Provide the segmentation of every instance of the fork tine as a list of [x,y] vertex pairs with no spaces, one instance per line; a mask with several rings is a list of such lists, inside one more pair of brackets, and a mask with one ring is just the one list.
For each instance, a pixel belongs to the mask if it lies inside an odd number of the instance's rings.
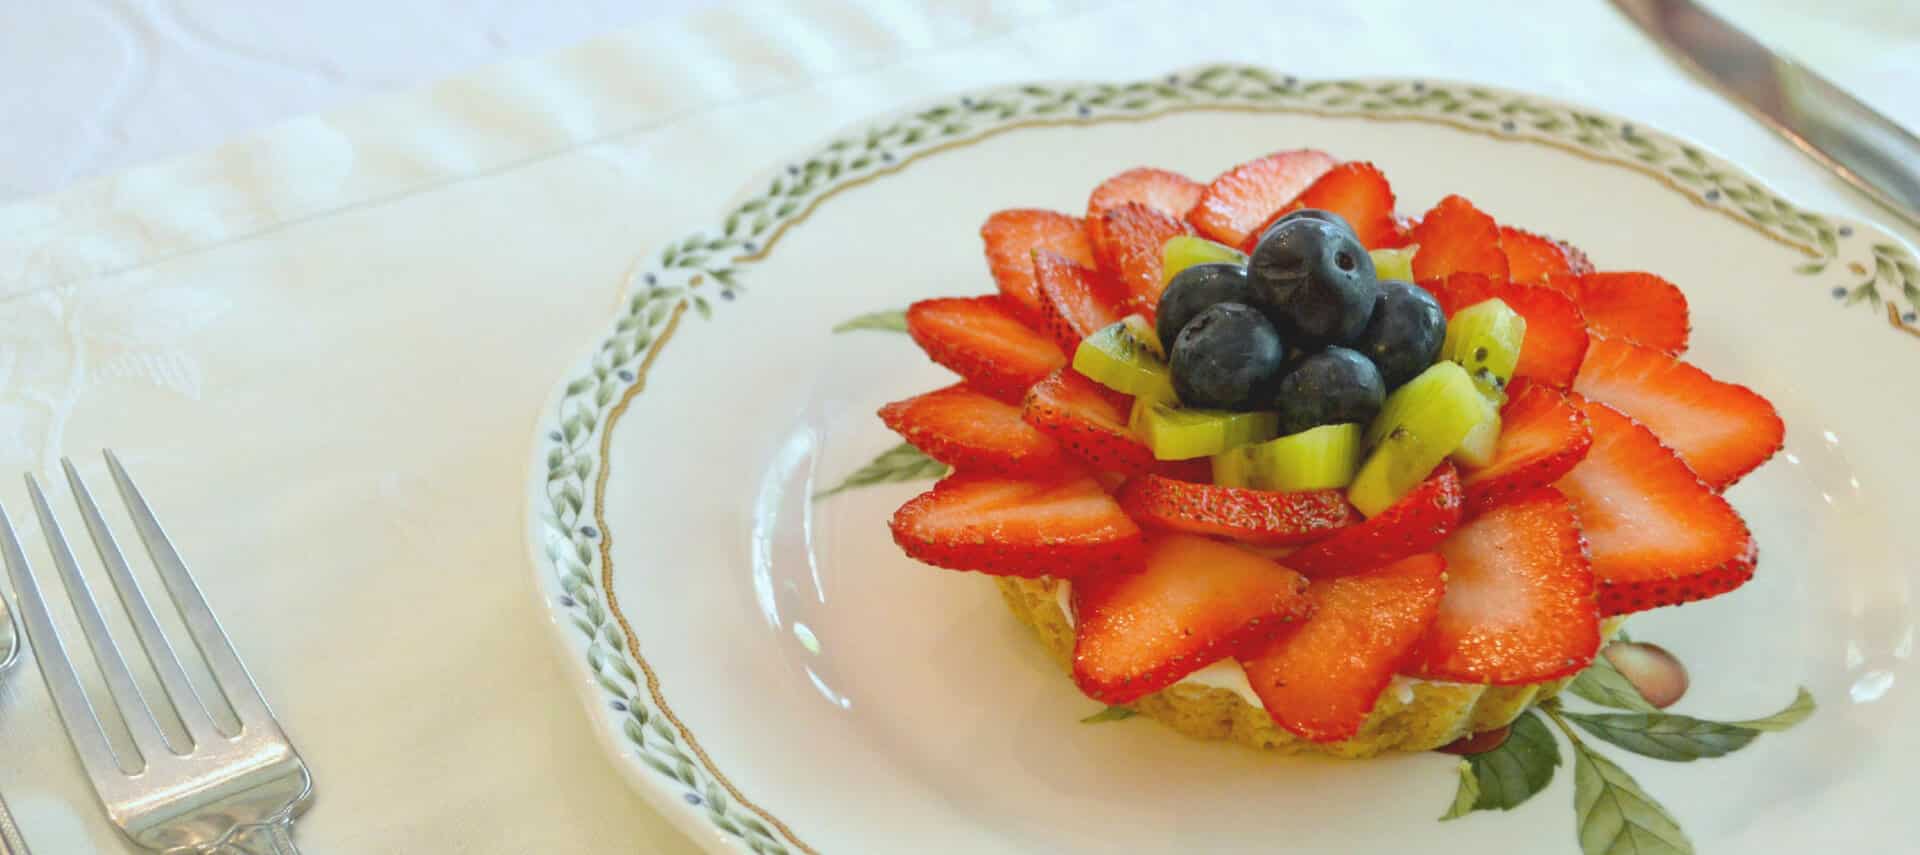
[[67,655],[9,517],[0,507],[0,555],[4,560],[15,594],[15,602],[36,662],[74,748],[90,778],[97,782],[112,780],[122,775],[124,767],[115,756],[70,659]]
[[174,746],[157,725],[147,704],[108,629],[87,582],[82,575],[63,531],[36,479],[29,473],[26,479],[29,494],[39,518],[48,549],[63,580],[70,601],[86,640],[142,761],[135,769],[142,768],[164,751],[183,753],[183,747]]
[[139,534],[197,647],[243,728],[266,727],[279,728],[276,721],[174,545],[116,455],[109,449],[104,454],[119,491]]
[[86,527],[107,570],[119,599],[134,626],[143,649],[189,737],[196,743],[205,742],[219,731],[164,634],[139,582],[133,575],[122,551],[73,463],[63,457],[62,466]]
[[5,621],[0,621],[0,638],[4,638],[5,654],[0,656],[0,672],[10,668],[18,658],[21,648],[25,645],[14,609],[8,607],[4,596],[0,596],[0,617],[4,617]]

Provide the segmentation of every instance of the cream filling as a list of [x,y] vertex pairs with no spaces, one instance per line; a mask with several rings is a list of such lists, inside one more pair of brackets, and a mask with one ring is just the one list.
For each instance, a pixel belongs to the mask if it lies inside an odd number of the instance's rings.
[[[1231,691],[1254,708],[1263,708],[1262,702],[1252,688],[1244,669],[1239,662],[1231,658],[1224,658],[1191,673],[1174,685],[1192,685]],[[1387,690],[1403,705],[1411,705],[1415,699],[1415,688],[1430,681],[1405,676],[1395,675]],[[1069,580],[1058,580],[1055,589],[1057,603],[1069,626],[1075,625],[1076,617],[1072,607]]]

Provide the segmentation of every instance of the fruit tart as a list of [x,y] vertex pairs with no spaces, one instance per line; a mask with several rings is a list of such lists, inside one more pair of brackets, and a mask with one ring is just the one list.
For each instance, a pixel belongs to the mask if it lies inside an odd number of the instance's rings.
[[884,423],[953,472],[892,516],[894,541],[922,563],[995,577],[1014,615],[1031,626],[1087,697],[1151,716],[1184,733],[1270,749],[1352,756],[1430,749],[1507,724],[1586,666],[1624,615],[1726,594],[1754,574],[1756,543],[1722,492],[1781,448],[1784,425],[1765,398],[1687,363],[1688,305],[1680,289],[1651,272],[1601,272],[1571,244],[1501,224],[1461,196],[1449,196],[1415,219],[1397,212],[1390,183],[1376,166],[1306,150],[1278,152],[1232,168],[1206,185],[1158,168],[1131,169],[1095,188],[1083,216],[1033,209],[999,211],[981,229],[995,294],[919,301],[905,315],[911,338],[961,382],[883,407]]

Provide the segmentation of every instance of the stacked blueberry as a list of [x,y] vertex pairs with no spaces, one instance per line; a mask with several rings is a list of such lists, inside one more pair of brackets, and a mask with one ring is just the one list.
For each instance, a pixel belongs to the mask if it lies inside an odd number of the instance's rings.
[[1407,281],[1377,281],[1373,260],[1344,218],[1326,211],[1303,208],[1279,219],[1262,236],[1245,267],[1229,263],[1198,264],[1180,271],[1168,285],[1158,305],[1157,333],[1163,342],[1171,342],[1169,356],[1175,390],[1184,406],[1245,411],[1278,411],[1282,435],[1326,424],[1367,423],[1379,412],[1386,394],[1435,362],[1445,336],[1446,318],[1434,297]]

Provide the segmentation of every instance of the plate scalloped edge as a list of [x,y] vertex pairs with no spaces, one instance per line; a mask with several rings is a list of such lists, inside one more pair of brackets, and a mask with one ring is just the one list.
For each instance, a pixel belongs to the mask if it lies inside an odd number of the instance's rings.
[[770,854],[817,851],[728,780],[672,711],[613,598],[602,500],[611,428],[642,385],[651,362],[689,312],[710,320],[716,298],[729,302],[744,293],[743,270],[765,257],[785,232],[832,195],[944,149],[1026,126],[1139,119],[1185,110],[1284,112],[1440,123],[1501,138],[1530,141],[1629,167],[1806,255],[1793,271],[1811,286],[1825,288],[1840,306],[1870,308],[1891,330],[1920,338],[1920,265],[1912,248],[1877,225],[1805,211],[1717,154],[1625,119],[1498,87],[1415,79],[1309,80],[1248,65],[1207,65],[1131,83],[1062,83],[1011,85],[944,98],[859,126],[761,179],[767,188],[734,204],[715,225],[672,242],[635,264],[622,310],[590,354],[579,361],[539,417],[529,496],[529,544],[540,592],[552,616],[556,640],[579,681],[599,738],[628,761],[621,767],[640,792],[686,833],[710,848]]

